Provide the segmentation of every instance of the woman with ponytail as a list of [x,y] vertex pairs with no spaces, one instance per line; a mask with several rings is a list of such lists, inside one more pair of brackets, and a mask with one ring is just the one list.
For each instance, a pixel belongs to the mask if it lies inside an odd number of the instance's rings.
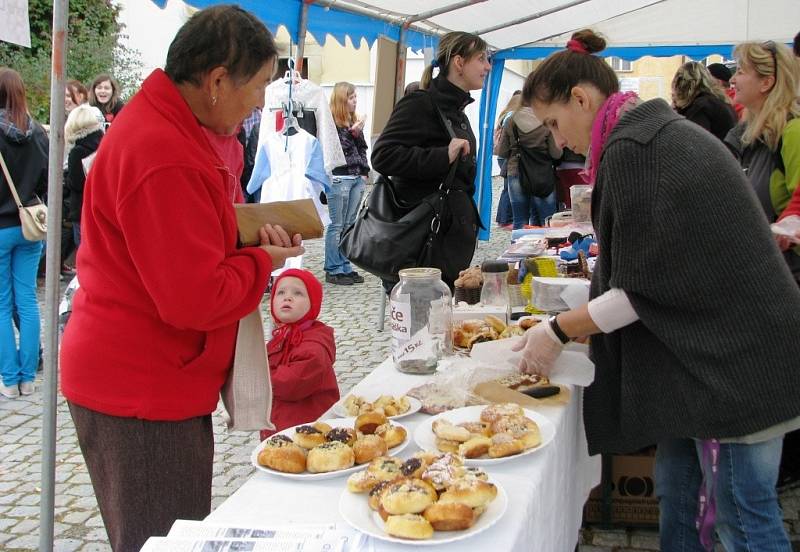
[[[442,278],[451,288],[460,271],[468,267],[473,257],[480,218],[472,196],[475,190],[476,162],[476,141],[464,109],[473,100],[468,92],[481,89],[490,68],[486,43],[478,36],[463,32],[451,32],[440,38],[438,53],[432,64],[425,69],[418,90],[402,98],[397,104],[386,126],[374,146],[372,164],[375,170],[391,179],[399,199],[413,205],[437,190],[446,178],[452,163],[458,161],[455,180],[447,197],[439,239],[432,258],[437,259],[436,267],[442,269]],[[455,136],[451,138],[436,109],[441,110]],[[383,283],[390,290],[396,281]]]
[[[594,270],[589,304],[557,315],[528,331],[516,350],[524,350],[520,370],[548,375],[565,344],[572,338],[591,335],[591,354],[596,368],[594,382],[585,390],[583,408],[590,454],[631,452],[656,443],[655,489],[659,499],[661,551],[714,550],[716,532],[726,550],[791,551],[775,489],[784,433],[800,426],[800,372],[795,368],[800,354],[800,293],[771,237],[770,230],[745,175],[719,139],[674,112],[664,100],[642,101],[632,92],[621,93],[617,77],[602,57],[593,55],[605,48],[605,41],[590,30],[575,32],[566,50],[549,56],[526,80],[522,99],[551,130],[556,142],[588,157],[588,180],[593,185],[592,220],[601,252]],[[731,268],[731,236],[735,236],[736,267]]]

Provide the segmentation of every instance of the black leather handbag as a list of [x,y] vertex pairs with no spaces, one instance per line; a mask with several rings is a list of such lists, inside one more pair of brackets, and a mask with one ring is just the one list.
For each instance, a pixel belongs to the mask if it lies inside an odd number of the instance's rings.
[[[440,232],[447,196],[454,180],[460,157],[450,167],[449,173],[436,192],[431,193],[416,204],[409,204],[398,198],[393,184],[389,178],[381,176],[376,182],[370,194],[362,203],[354,224],[343,231],[340,240],[340,250],[347,259],[358,267],[383,279],[391,281],[397,280],[399,270],[412,267],[431,266],[431,255]],[[452,138],[454,134],[442,112],[435,106],[439,115]]]
[[516,149],[518,153],[518,172],[521,187],[535,197],[546,198],[554,191],[557,178],[552,160],[547,153],[523,146],[519,142],[519,130],[512,120],[513,131],[516,142]]

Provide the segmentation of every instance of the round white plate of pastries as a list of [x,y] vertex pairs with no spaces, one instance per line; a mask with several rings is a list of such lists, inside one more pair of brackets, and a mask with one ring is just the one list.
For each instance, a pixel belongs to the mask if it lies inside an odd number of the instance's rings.
[[[413,397],[407,396],[398,396],[374,393],[361,395],[357,393],[355,394],[349,394],[334,405],[333,410],[334,414],[344,417],[355,416],[360,413],[357,409],[361,408],[361,412],[371,409],[375,406],[381,407],[382,402],[386,402],[388,407],[386,414],[389,419],[400,419],[411,415],[417,412],[421,409],[422,405],[421,401]],[[397,414],[391,414],[394,410],[398,410]]]
[[363,494],[355,494],[345,489],[341,496],[339,504],[339,511],[346,522],[355,529],[379,540],[417,546],[434,546],[466,539],[474,536],[485,531],[498,522],[506,512],[508,505],[508,498],[506,492],[497,482],[490,481],[497,489],[497,494],[494,500],[487,505],[485,511],[480,515],[472,526],[467,529],[455,531],[433,531],[431,538],[421,539],[406,539],[393,536],[386,532],[383,521],[378,512],[372,510]]
[[[359,464],[355,463],[340,469],[315,473],[305,470],[299,473],[274,469],[260,463],[258,457],[272,439],[282,439],[287,438],[293,441],[297,439],[296,429],[305,426],[313,425],[313,423],[295,426],[278,432],[259,444],[251,453],[251,464],[259,470],[269,474],[296,480],[321,480],[335,478],[350,474],[364,468],[370,460]],[[383,455],[396,455],[406,448],[410,442],[411,437],[408,433],[407,428],[392,420],[390,425],[401,429],[405,434],[404,440],[399,444],[388,449]],[[332,429],[343,428],[353,429],[356,419],[355,417],[323,420],[322,423],[329,425]],[[308,453],[313,449],[306,449],[304,461],[307,460]],[[345,445],[352,450],[352,445]]]
[[[515,404],[504,411],[511,413],[516,410],[538,426],[538,444],[530,446],[537,440],[535,436],[526,434],[524,439],[513,439],[522,443],[522,451],[519,444],[513,443],[507,450],[510,454],[498,457],[491,457],[486,453],[473,457],[465,456],[465,450],[440,450],[437,442],[439,438],[434,431],[434,424],[440,421],[448,422],[453,426],[460,427],[459,424],[480,423],[482,412],[487,408],[500,405],[482,405],[465,407],[447,411],[426,420],[419,424],[415,430],[414,439],[417,445],[423,450],[438,452],[456,452],[465,457],[465,465],[493,465],[529,455],[541,450],[551,443],[555,436],[556,429],[553,423],[545,416],[529,409],[523,409]],[[459,435],[459,430],[452,436],[459,438],[450,440],[449,445],[458,447],[459,444],[475,444],[477,449],[481,447],[485,448],[486,441],[477,440],[470,443],[470,438],[462,442],[466,435]],[[523,429],[517,426],[509,428],[515,432]],[[486,435],[489,440],[493,438]],[[501,442],[504,438],[498,438]]]

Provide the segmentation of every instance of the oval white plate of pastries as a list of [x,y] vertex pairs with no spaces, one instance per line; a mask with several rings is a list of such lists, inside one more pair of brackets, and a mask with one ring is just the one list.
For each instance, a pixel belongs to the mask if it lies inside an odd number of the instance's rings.
[[469,529],[455,531],[433,531],[433,535],[426,539],[406,539],[395,537],[387,533],[384,528],[384,523],[379,514],[371,509],[365,499],[364,495],[355,494],[345,489],[340,497],[339,508],[340,514],[349,525],[361,532],[380,540],[416,546],[434,546],[457,541],[472,537],[492,527],[506,512],[508,505],[508,498],[506,492],[496,481],[490,481],[497,487],[497,494],[494,500],[488,504],[485,511]]
[[[335,478],[350,474],[366,467],[369,462],[353,465],[349,467],[337,470],[318,473],[313,473],[306,471],[299,473],[293,473],[286,471],[280,471],[260,464],[258,460],[260,452],[266,447],[269,440],[281,435],[292,440],[296,436],[295,428],[312,424],[302,424],[278,432],[259,444],[251,453],[251,464],[259,470],[269,474],[296,480],[321,480]],[[402,428],[406,433],[406,437],[400,444],[388,449],[385,455],[396,455],[408,446],[411,438],[407,429],[399,423],[391,420],[390,425]],[[322,422],[334,428],[347,428],[354,429],[355,417],[323,420]]]
[[[395,408],[397,407],[398,398],[389,395],[371,394],[364,396],[357,394],[349,394],[333,406],[333,413],[339,416],[346,417],[358,415],[354,412],[348,412],[347,407],[347,402],[353,397],[361,400],[367,403],[374,403],[381,400],[391,399],[394,401],[391,406]],[[389,419],[400,419],[411,415],[417,412],[421,409],[422,405],[421,401],[413,397],[407,396],[403,396],[408,402],[408,409],[393,415],[386,414]],[[354,404],[353,408],[358,408],[358,404]]]
[[[482,413],[488,406],[479,405],[450,410],[425,420],[417,426],[414,436],[415,443],[423,450],[438,452],[446,452],[439,449],[437,445],[437,436],[434,432],[433,427],[438,420],[443,420],[453,425],[480,422]],[[484,465],[493,465],[529,455],[545,448],[555,437],[556,429],[553,423],[545,416],[529,409],[521,409],[525,416],[534,422],[538,426],[540,441],[538,445],[501,457],[491,458],[486,454],[473,458],[465,457],[465,464],[469,466]],[[453,441],[457,445],[460,441]]]

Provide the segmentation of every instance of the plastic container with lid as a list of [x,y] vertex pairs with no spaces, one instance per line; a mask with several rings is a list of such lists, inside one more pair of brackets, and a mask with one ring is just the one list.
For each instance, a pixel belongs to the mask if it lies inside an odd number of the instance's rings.
[[435,372],[440,358],[452,352],[451,322],[452,316],[452,298],[449,288],[441,279],[441,270],[434,268],[410,268],[399,271],[400,280],[392,290],[390,297],[390,322],[392,333],[391,349],[395,368],[402,372],[416,374],[430,374]]
[[584,223],[591,222],[591,208],[592,186],[588,185],[573,185],[570,189],[571,202],[572,208],[573,221],[577,223]]
[[509,270],[508,263],[504,261],[486,261],[481,265],[481,270],[483,278],[483,284],[481,292],[480,300],[483,305],[506,306],[509,304],[507,279]]

